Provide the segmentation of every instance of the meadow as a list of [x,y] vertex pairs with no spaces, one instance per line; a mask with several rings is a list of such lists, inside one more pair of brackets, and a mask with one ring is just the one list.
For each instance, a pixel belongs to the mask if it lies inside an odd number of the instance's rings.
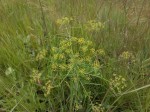
[[0,0],[0,112],[150,112],[150,12],[150,0]]

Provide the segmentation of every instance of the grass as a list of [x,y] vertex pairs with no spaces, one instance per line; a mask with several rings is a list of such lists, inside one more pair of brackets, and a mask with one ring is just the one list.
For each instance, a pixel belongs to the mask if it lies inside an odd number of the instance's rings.
[[1,0],[0,3],[0,81],[0,111],[5,112],[66,112],[150,112],[150,27],[150,19],[149,10],[150,4],[149,0],[98,0],[41,0],[37,1],[33,0]]

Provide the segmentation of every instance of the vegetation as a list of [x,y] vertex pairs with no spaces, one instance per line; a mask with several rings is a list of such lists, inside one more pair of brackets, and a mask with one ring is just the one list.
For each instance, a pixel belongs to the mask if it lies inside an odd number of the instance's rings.
[[150,17],[149,13],[150,9],[150,0],[1,0],[0,3],[0,81],[0,112],[150,112]]

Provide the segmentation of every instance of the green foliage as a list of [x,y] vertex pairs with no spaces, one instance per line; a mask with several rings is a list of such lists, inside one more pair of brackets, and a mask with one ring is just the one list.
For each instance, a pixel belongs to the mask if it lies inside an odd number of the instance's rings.
[[149,9],[149,1],[137,1],[133,3],[132,1],[123,1],[113,0],[114,1],[101,0],[39,0],[40,2],[32,0],[1,0],[0,3],[0,81],[0,111],[20,112],[24,111],[31,112],[111,112],[150,112],[150,68],[150,29],[149,16],[147,12]]

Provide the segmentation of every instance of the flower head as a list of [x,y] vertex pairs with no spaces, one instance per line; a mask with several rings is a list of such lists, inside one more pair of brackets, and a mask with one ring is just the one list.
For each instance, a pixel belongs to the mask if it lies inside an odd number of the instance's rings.
[[104,112],[105,108],[101,105],[103,104],[94,104],[96,105],[92,104],[92,112]]
[[120,93],[124,90],[122,89],[125,89],[127,85],[126,83],[126,79],[120,75],[114,74],[113,73],[113,77],[110,81],[110,89],[115,93]]
[[40,83],[40,78],[42,74],[42,72],[41,74],[38,70],[34,69],[32,70],[31,79],[32,77],[31,81]]
[[79,45],[80,44],[86,43],[85,42],[84,38],[79,38],[78,41]]
[[120,56],[120,58],[125,60],[129,60],[132,59],[130,60],[134,59],[134,55],[132,53],[128,51],[124,51]]
[[102,49],[98,49],[97,51],[97,55],[101,56],[105,56],[105,51]]
[[45,57],[47,53],[48,52],[44,49],[42,50],[38,53],[36,57],[36,61],[42,60],[44,57],[45,59]]
[[85,29],[89,31],[98,31],[104,28],[104,24],[100,22],[98,22],[95,20],[92,20],[88,21],[85,25]]
[[64,17],[60,19],[57,19],[56,24],[61,25],[65,25],[70,23],[73,19],[73,18]]
[[53,87],[51,81],[49,81],[51,80],[47,81],[44,87],[45,93],[44,95],[47,96],[50,94]]

